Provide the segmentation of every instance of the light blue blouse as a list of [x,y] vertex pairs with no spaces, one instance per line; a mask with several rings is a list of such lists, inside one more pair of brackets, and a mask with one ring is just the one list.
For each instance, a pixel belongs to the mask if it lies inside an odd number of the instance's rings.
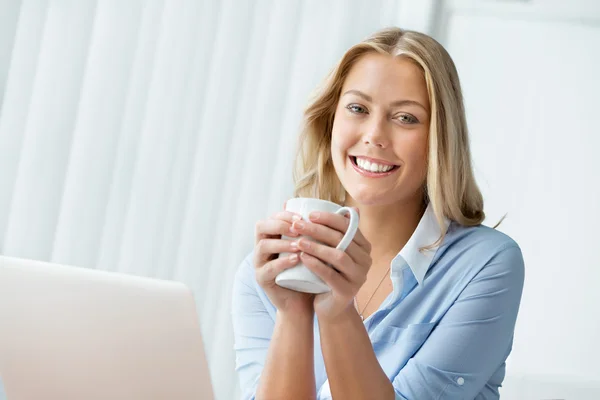
[[[377,311],[364,321],[379,363],[394,386],[397,399],[499,399],[499,388],[505,376],[505,361],[511,351],[515,324],[524,282],[524,263],[520,248],[510,237],[496,230],[484,226],[466,227],[453,223],[446,224],[447,235],[440,247],[431,251],[420,252],[420,248],[435,243],[441,232],[430,205],[409,241],[392,262],[390,274],[394,289]],[[232,308],[236,357],[236,366],[244,398],[253,400],[274,328],[276,310],[256,281],[251,253],[240,265],[234,283]],[[332,399],[320,345],[318,322],[315,317],[314,337],[315,341],[314,360],[318,399]]]

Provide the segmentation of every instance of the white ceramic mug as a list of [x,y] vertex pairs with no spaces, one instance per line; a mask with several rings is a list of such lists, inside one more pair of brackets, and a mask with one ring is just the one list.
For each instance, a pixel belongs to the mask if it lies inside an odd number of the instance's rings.
[[[313,198],[294,198],[287,201],[286,206],[286,210],[301,215],[303,220],[309,221],[309,214],[314,211],[327,212],[341,214],[349,214],[350,218],[349,226],[345,234],[336,248],[344,251],[350,245],[357,231],[359,223],[359,216],[355,209],[348,207],[344,207],[329,201]],[[277,276],[275,281],[279,286],[301,292],[312,293],[318,294],[330,291],[330,288],[316,275],[300,262],[296,266],[284,271]],[[283,235],[281,239],[297,240],[301,237],[305,237],[314,242],[321,243],[320,241],[304,235],[297,237],[291,237]],[[290,255],[290,253],[281,253],[278,257],[284,257]]]

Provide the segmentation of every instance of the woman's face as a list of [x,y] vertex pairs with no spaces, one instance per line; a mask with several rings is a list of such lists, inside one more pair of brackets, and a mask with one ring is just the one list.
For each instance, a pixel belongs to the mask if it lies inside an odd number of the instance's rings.
[[343,85],[333,123],[331,148],[333,163],[337,174],[346,191],[359,205],[381,205],[420,200],[426,176],[427,164],[428,133],[430,109],[426,85],[422,70],[410,60],[373,53],[368,53],[360,58],[351,69]]

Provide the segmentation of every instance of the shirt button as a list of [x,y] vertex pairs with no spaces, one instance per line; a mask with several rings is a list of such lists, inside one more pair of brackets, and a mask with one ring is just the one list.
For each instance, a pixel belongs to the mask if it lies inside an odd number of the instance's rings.
[[457,380],[457,384],[461,386],[465,383],[463,382],[465,382],[463,377],[459,377]]

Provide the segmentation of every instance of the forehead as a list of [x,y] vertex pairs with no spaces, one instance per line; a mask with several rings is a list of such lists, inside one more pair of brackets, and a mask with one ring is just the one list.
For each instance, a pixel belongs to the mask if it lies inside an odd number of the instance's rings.
[[398,100],[415,100],[426,106],[429,104],[426,84],[422,69],[413,61],[407,57],[396,57],[388,55],[375,53],[367,53],[360,58],[351,68],[343,86],[342,93],[350,89],[358,90],[371,96],[374,102],[382,102],[386,103]]

